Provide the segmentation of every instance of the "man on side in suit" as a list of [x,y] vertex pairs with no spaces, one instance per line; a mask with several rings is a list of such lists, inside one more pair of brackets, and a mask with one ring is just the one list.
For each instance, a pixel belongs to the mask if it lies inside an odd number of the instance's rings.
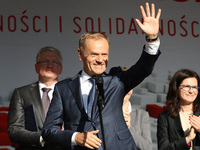
[[[44,104],[42,99],[43,95],[43,88],[50,88],[50,91],[48,92],[49,100],[53,99],[52,98],[55,84],[58,80],[58,75],[60,75],[62,71],[62,58],[61,54],[59,50],[53,47],[42,47],[39,51],[36,57],[35,71],[38,75],[38,82],[21,87],[14,90],[10,103],[8,115],[8,131],[9,137],[12,141],[18,145],[17,150],[41,150],[50,149],[45,143],[41,135],[41,130],[46,117],[45,106],[48,104]],[[50,145],[51,149],[53,150],[59,149],[59,147]],[[46,112],[49,109],[47,108]]]
[[[151,5],[151,13],[148,2],[146,4],[146,14],[143,7],[140,7],[143,18],[143,24],[137,18],[136,21],[139,26],[146,35],[147,42],[142,53],[142,55],[136,64],[132,66],[128,71],[120,72],[115,75],[106,74],[105,71],[108,63],[109,47],[109,40],[106,35],[96,32],[91,32],[83,34],[80,39],[78,53],[79,58],[83,63],[83,70],[78,73],[75,77],[66,79],[56,84],[53,99],[46,119],[42,131],[42,135],[45,141],[64,146],[68,150],[72,149],[75,150],[102,149],[106,145],[107,150],[135,150],[136,146],[124,119],[122,111],[123,98],[130,90],[136,86],[146,77],[151,73],[155,63],[160,53],[159,49],[159,40],[157,36],[159,28],[159,19],[161,12],[160,8],[156,17],[155,16],[155,11],[154,4]],[[102,144],[102,134],[97,103],[98,93],[92,93],[95,95],[91,100],[89,92],[93,86],[89,78],[95,78],[100,75],[102,76],[104,84],[103,85],[105,102],[104,107],[102,110],[105,138],[105,145]],[[64,129],[62,132],[60,129],[64,120]],[[90,109],[92,99],[92,110]]]

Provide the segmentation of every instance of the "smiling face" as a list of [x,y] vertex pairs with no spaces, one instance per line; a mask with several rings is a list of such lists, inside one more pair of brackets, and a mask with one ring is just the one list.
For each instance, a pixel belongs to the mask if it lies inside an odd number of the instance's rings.
[[106,39],[102,38],[98,39],[92,38],[90,38],[86,40],[85,44],[84,49],[78,49],[79,60],[83,61],[83,68],[86,73],[90,76],[93,77],[102,73],[105,71],[108,63],[109,49],[109,45]]
[[39,81],[41,81],[43,83],[47,81],[51,81],[56,82],[58,78],[58,75],[60,75],[62,71],[61,58],[60,60],[59,54],[53,51],[45,51],[41,53],[38,61],[35,65],[35,69],[39,76]]
[[[185,105],[192,104],[196,98],[198,94],[198,90],[196,91],[193,90],[193,88],[190,88],[188,91],[184,90],[185,89],[181,86],[179,88],[179,95],[180,103],[181,105]],[[184,85],[194,86],[198,86],[197,79],[194,77],[191,77],[184,79],[180,85]]]

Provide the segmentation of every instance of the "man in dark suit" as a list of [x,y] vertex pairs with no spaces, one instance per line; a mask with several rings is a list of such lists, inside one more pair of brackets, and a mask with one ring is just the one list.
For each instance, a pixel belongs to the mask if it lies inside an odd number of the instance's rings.
[[[160,8],[156,17],[155,16],[155,9],[153,3],[151,14],[150,11],[149,4],[146,2],[146,7],[147,15],[141,5],[141,10],[143,18],[143,25],[137,18],[136,21],[144,33],[146,33],[147,38],[147,43],[141,56],[137,63],[128,70],[123,72],[119,72],[115,75],[110,75],[105,73],[108,62],[109,48],[109,40],[106,35],[96,32],[91,32],[83,34],[80,39],[78,53],[79,58],[83,63],[83,70],[78,73],[75,77],[66,79],[56,84],[51,105],[42,131],[42,135],[45,141],[64,146],[67,150],[72,149],[76,150],[101,149],[105,146],[109,150],[135,150],[136,148],[134,141],[125,123],[122,111],[122,107],[123,99],[127,92],[136,86],[146,77],[151,73],[155,63],[160,53],[158,50],[159,44],[159,40],[157,36],[159,28],[159,19],[161,12]],[[104,107],[102,110],[102,114],[105,138],[105,145],[102,144],[102,133],[98,108],[97,105],[98,93],[92,92],[95,96],[91,99],[89,93],[93,86],[89,78],[95,78],[100,75],[103,77],[104,84],[103,85],[105,102]],[[59,130],[60,129],[64,120],[64,131]]]
[[[48,88],[52,89],[48,93],[49,98],[48,101],[52,99],[54,87],[56,82],[58,81],[58,75],[60,75],[62,71],[62,57],[60,51],[53,47],[42,47],[38,53],[36,59],[35,70],[38,75],[38,82],[15,89],[12,96],[10,103],[8,115],[8,131],[9,137],[12,141],[18,145],[17,150],[40,150],[49,149],[43,140],[41,135],[41,131],[46,116],[44,107],[48,104],[44,104],[42,100],[43,93],[42,88]],[[49,146],[54,150],[60,147],[55,146]]]

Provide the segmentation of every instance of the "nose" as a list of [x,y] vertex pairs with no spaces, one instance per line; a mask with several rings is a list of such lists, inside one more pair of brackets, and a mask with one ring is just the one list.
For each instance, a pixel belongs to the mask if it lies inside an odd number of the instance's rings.
[[103,59],[103,58],[100,54],[99,57],[98,55],[96,59],[98,63],[102,63]]

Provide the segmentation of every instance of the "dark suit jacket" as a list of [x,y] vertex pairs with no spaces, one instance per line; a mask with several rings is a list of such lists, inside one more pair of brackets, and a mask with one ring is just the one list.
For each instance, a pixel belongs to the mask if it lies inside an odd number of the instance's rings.
[[[185,139],[184,132],[181,125],[180,116],[178,115],[177,117],[173,118],[171,116],[168,111],[162,112],[164,113],[159,114],[158,121],[157,132],[158,146],[158,150],[189,150],[190,147],[187,144]],[[196,137],[193,141],[194,146],[194,150],[200,150],[200,134],[198,133],[197,132]],[[200,112],[198,112],[194,114],[196,115],[200,115]]]
[[[20,145],[18,149],[27,149],[25,150],[32,149],[45,149],[43,148],[42,148],[40,143],[41,129],[42,129],[45,118],[42,101],[41,102],[41,97],[40,95],[38,82],[23,87],[17,88],[14,90],[10,103],[8,115],[8,132],[10,140]],[[33,132],[25,129],[25,114],[24,110],[32,105],[33,105],[35,110],[35,116],[38,128],[38,131]]]
[[[44,139],[49,142],[54,142],[67,148],[67,149],[71,149],[71,138],[73,133],[76,132],[91,131],[97,129],[100,131],[97,136],[102,140],[98,109],[96,104],[97,99],[95,99],[91,118],[89,118],[84,109],[81,91],[80,86],[80,73],[73,78],[69,78],[62,81],[58,83],[55,87],[53,98],[42,132]],[[127,71],[122,73],[119,70],[118,75],[112,75],[104,73],[103,78],[104,82],[104,86],[105,106],[102,111],[103,120],[106,146],[108,150],[135,150],[136,148],[134,141],[130,132],[124,120],[122,109],[123,98],[128,91],[139,84],[144,78],[150,74],[153,68],[154,64],[158,57],[160,53],[160,51],[158,55],[150,55],[144,52],[138,62]],[[78,150],[88,149],[78,146],[77,146],[73,148]],[[60,131],[61,125],[64,120],[64,131]]]

